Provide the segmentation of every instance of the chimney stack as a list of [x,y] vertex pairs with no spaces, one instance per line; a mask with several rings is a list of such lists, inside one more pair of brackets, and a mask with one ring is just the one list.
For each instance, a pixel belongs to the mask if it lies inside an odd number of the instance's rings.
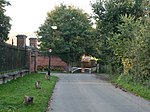
[[18,35],[16,36],[17,38],[17,46],[20,47],[25,47],[26,45],[26,40],[27,36],[25,35]]
[[33,47],[37,48],[37,38],[32,38],[28,39],[30,40],[30,46]]

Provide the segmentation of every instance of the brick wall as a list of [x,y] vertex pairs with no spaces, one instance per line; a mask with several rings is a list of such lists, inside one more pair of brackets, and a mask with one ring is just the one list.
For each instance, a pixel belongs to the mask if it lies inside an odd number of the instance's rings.
[[[62,59],[57,56],[51,56],[51,67],[57,67],[65,69],[67,69],[67,65],[64,61],[60,60]],[[48,66],[49,64],[49,57],[47,56],[38,55],[37,58],[37,64],[36,62],[37,66]]]
[[[27,65],[29,69],[30,73],[31,72],[37,71],[37,67],[40,66],[48,66],[49,64],[49,57],[47,56],[45,56],[38,54],[37,43],[37,38],[32,38],[28,39],[30,40],[30,46],[27,46],[27,55],[26,53],[27,59]],[[51,67],[55,67],[62,68],[65,70],[67,70],[67,64],[63,61],[57,56],[51,56]],[[25,47],[26,45],[26,40],[27,36],[25,35],[18,35],[16,36],[17,38],[17,46],[20,47]]]

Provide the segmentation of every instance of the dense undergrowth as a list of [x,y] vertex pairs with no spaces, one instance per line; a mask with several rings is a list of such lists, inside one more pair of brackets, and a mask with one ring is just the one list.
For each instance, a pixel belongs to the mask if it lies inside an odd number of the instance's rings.
[[[144,85],[137,81],[133,81],[131,77],[127,75],[126,76],[124,75],[110,75],[110,79],[112,83],[113,83],[121,88],[126,89],[124,90],[129,91],[133,93],[138,96],[142,97],[148,100],[150,100],[150,90],[149,86],[146,85],[148,84]],[[148,81],[147,83],[149,83]]]

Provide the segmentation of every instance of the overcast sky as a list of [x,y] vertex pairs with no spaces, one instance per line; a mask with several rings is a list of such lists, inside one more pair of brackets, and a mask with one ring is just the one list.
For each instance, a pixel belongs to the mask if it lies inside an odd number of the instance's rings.
[[61,4],[59,3],[63,3],[69,5],[73,5],[77,7],[82,8],[86,12],[90,14],[92,13],[91,7],[90,5],[90,1],[95,1],[93,0],[7,0],[11,2],[11,6],[7,7],[6,10],[7,10],[6,14],[11,17],[12,21],[11,20],[12,27],[10,32],[33,32],[37,31],[39,26],[43,23],[47,15],[47,12],[53,9],[54,9],[55,6]]

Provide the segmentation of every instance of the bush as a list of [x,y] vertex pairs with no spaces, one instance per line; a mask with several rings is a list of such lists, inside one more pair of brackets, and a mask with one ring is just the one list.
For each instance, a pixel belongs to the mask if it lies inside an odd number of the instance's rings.
[[[52,71],[59,72],[63,72],[64,70],[64,68],[60,67],[53,67],[52,65],[51,70]],[[39,71],[48,71],[48,66],[38,66],[37,69]]]
[[111,75],[110,80],[114,83],[116,84],[121,88],[127,89],[126,90],[131,92],[137,95],[144,97],[146,99],[150,100],[150,90],[149,86],[147,86],[150,80],[145,81],[145,85],[144,86],[142,82],[142,84],[135,79],[134,75],[126,74],[123,74],[119,75]]

